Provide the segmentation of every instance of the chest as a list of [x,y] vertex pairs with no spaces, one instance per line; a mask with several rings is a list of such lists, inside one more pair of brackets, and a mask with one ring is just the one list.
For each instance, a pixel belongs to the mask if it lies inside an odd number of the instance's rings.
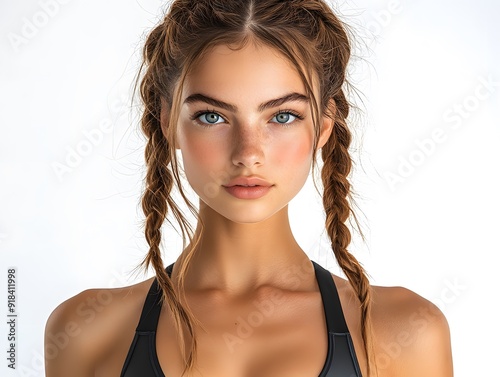
[[[273,300],[271,295],[253,300],[244,304],[212,302],[200,300],[190,306],[194,314],[201,322],[204,328],[196,327],[197,345],[196,370],[188,377],[213,377],[217,376],[254,377],[288,376],[293,377],[318,377],[326,361],[328,349],[328,336],[322,300],[319,292],[303,292],[283,296],[278,300]],[[157,328],[156,349],[159,363],[166,377],[181,377],[183,362],[175,325],[167,310],[162,310]],[[183,333],[187,342],[186,353],[192,341],[185,329]]]

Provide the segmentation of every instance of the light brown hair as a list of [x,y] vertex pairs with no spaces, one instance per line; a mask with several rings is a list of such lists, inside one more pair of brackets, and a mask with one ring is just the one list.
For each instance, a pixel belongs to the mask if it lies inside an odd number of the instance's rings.
[[[345,223],[352,213],[358,223],[350,204],[353,200],[348,176],[353,162],[348,150],[352,137],[346,121],[351,107],[344,92],[346,82],[346,68],[351,55],[351,43],[344,24],[323,0],[174,0],[164,18],[148,35],[143,51],[143,60],[136,84],[140,81],[140,93],[144,108],[141,120],[142,129],[148,140],[145,151],[147,170],[142,205],[145,216],[145,235],[150,248],[141,265],[146,269],[152,264],[162,291],[163,302],[168,304],[178,330],[181,350],[185,363],[184,372],[190,372],[195,365],[196,349],[195,323],[200,324],[178,293],[183,294],[184,276],[199,239],[193,239],[193,230],[172,197],[172,189],[176,186],[191,212],[197,216],[197,212],[182,190],[175,151],[174,136],[179,113],[180,97],[184,80],[191,67],[214,46],[221,44],[243,46],[250,40],[275,48],[295,66],[311,99],[311,108],[315,129],[313,169],[314,173],[320,118],[324,115],[334,120],[333,132],[321,151],[323,163],[321,175],[324,190],[322,195],[326,219],[325,225],[335,257],[357,295],[361,311],[361,330],[369,376],[373,357],[370,318],[370,285],[364,269],[347,248],[351,240],[351,234]],[[182,232],[184,249],[187,235],[192,246],[184,263],[180,266],[179,279],[180,292],[176,292],[163,264],[160,247],[162,224],[170,213],[174,216]],[[186,357],[183,324],[193,339],[188,357]],[[314,79],[318,80],[320,98],[316,98],[312,84]],[[166,132],[167,138],[162,131],[162,124]]]

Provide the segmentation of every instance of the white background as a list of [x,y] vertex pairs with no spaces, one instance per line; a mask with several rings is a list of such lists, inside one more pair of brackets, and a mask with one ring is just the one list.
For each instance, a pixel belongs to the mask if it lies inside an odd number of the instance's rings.
[[[356,232],[350,249],[367,268],[375,285],[402,285],[435,302],[443,310],[451,326],[455,376],[492,375],[498,349],[491,346],[500,335],[494,316],[496,293],[499,212],[500,72],[498,17],[500,9],[497,1],[449,1],[411,0],[389,1],[359,0],[339,3],[344,19],[359,34],[351,79],[362,96],[356,100],[361,109],[353,118],[355,172],[351,181],[357,194],[357,214],[368,241],[363,243]],[[147,278],[130,273],[148,250],[142,232],[142,214],[139,203],[144,171],[143,152],[144,140],[139,131],[137,113],[130,105],[131,86],[144,37],[159,17],[161,2],[152,0],[122,1],[67,1],[56,9],[41,6],[52,1],[28,1],[0,4],[0,288],[0,313],[4,313],[0,328],[0,351],[7,348],[6,302],[7,267],[17,267],[18,354],[17,371],[8,370],[4,356],[0,364],[1,376],[43,376],[42,358],[44,325],[51,311],[64,300],[88,288],[124,286]],[[290,207],[295,236],[311,258],[334,272],[338,271],[322,232],[322,212],[319,199],[309,182]],[[166,266],[177,258],[182,244],[168,231],[164,245]],[[103,139],[89,145],[85,134],[100,132]],[[69,164],[68,172],[56,174],[55,167]],[[70,157],[76,151],[81,158]]]

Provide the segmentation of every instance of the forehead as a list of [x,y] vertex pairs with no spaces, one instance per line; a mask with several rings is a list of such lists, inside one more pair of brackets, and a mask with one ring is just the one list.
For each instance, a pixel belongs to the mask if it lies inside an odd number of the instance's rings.
[[277,50],[265,45],[249,42],[241,48],[236,49],[232,46],[218,45],[210,49],[192,68],[186,76],[183,91],[184,98],[191,94],[201,92],[205,94],[212,93],[217,93],[221,99],[229,99],[233,102],[240,100],[248,100],[252,99],[259,101],[278,96],[286,92],[293,92],[306,93],[305,87],[297,70],[293,64]]

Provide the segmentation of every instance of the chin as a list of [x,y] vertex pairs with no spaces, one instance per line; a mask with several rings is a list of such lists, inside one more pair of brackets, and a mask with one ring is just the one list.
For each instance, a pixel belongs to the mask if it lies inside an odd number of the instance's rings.
[[207,205],[215,212],[226,219],[239,224],[254,224],[262,222],[270,218],[278,212],[279,212],[280,208],[273,208],[267,203],[252,203],[248,201],[240,205],[228,207],[227,205],[223,207]]
[[264,221],[270,218],[274,214],[270,214],[266,216],[264,215],[260,215],[260,216],[257,214],[253,216],[246,215],[240,216],[225,217],[229,220],[235,223],[242,224],[256,224]]

